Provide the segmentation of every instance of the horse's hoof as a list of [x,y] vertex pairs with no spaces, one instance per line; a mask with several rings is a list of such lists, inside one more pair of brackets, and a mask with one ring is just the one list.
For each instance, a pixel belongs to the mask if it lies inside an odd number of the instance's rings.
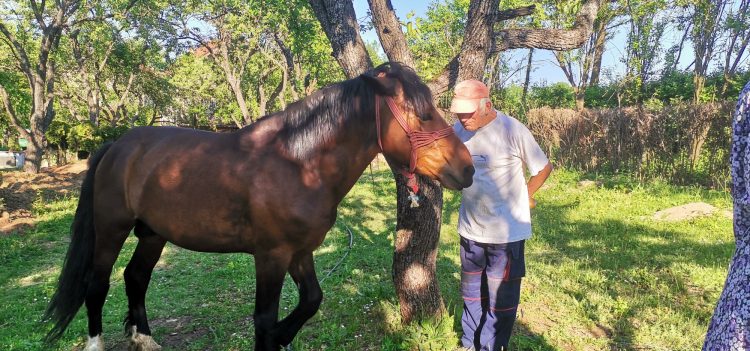
[[128,351],[158,351],[162,349],[160,345],[155,342],[152,336],[138,333],[136,327],[133,325],[131,333],[128,347]]
[[93,338],[89,337],[88,337],[86,345],[83,351],[105,351],[104,344],[101,335],[98,335]]

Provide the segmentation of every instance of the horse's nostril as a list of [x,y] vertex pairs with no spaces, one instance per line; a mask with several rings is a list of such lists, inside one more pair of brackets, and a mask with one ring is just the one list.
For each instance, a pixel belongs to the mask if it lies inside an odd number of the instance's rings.
[[475,168],[472,166],[468,166],[465,168],[464,175],[467,178],[472,178],[475,172]]

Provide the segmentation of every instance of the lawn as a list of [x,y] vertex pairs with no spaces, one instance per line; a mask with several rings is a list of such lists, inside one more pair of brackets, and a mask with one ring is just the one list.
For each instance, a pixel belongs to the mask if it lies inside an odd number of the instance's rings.
[[[642,184],[625,177],[596,177],[557,169],[538,195],[539,206],[533,211],[534,235],[527,243],[527,275],[522,288],[522,301],[511,350],[697,350],[701,346],[713,308],[721,290],[734,247],[731,218],[722,213],[731,209],[731,200],[727,192],[655,183]],[[325,296],[319,313],[309,321],[291,345],[296,350],[452,350],[457,345],[460,329],[459,263],[456,224],[460,193],[445,191],[444,219],[438,262],[439,284],[450,313],[442,320],[407,326],[400,325],[391,274],[395,212],[394,185],[389,173],[378,169],[366,172],[339,208],[339,220],[316,253],[316,266]],[[253,348],[254,265],[252,256],[240,254],[210,254],[190,252],[168,244],[155,271],[147,298],[150,318],[156,340],[169,350],[245,350]],[[68,229],[78,199],[66,198],[50,203],[36,202],[34,210],[40,220],[35,227],[20,235],[0,236],[0,350],[45,350],[40,340],[48,328],[38,322],[52,293],[67,245]],[[104,312],[104,338],[110,349],[125,350],[122,322],[127,304],[121,274],[134,248],[136,239],[131,236],[117,262]],[[711,216],[677,222],[662,222],[651,219],[654,211],[695,201],[704,201],[720,209]],[[64,350],[79,348],[85,342],[86,318],[82,310],[55,349]],[[282,316],[296,304],[297,292],[289,278],[282,293]],[[336,271],[330,271],[348,250],[349,238],[347,227],[353,232],[353,246]],[[595,180],[595,186],[581,186],[579,180]]]

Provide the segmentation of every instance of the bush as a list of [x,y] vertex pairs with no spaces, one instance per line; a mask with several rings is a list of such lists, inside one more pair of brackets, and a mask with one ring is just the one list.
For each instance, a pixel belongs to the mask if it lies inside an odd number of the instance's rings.
[[734,107],[734,102],[726,102],[695,105],[685,103],[662,107],[656,102],[652,107],[604,109],[589,109],[579,112],[568,109],[539,108],[528,112],[528,126],[550,158],[560,165],[585,171],[615,173],[632,173],[642,178],[663,178],[679,184],[698,184],[725,188],[729,181],[727,162],[731,138],[730,117]]

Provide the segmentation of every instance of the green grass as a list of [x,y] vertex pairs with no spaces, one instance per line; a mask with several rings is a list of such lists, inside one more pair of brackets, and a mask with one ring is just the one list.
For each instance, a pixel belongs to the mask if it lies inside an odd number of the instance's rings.
[[[578,187],[578,180],[593,179],[574,172],[557,170],[538,195],[539,207],[533,213],[534,235],[527,245],[527,276],[522,287],[522,303],[511,350],[699,350],[715,303],[721,291],[734,246],[731,219],[720,214],[671,224],[650,219],[655,210],[701,200],[726,211],[732,208],[728,193],[659,183],[640,184],[627,178],[596,179],[601,186]],[[319,313],[307,323],[293,343],[294,350],[451,350],[456,346],[460,331],[460,312],[458,240],[455,228],[460,197],[459,193],[445,191],[444,220],[438,262],[439,282],[449,313],[443,320],[402,327],[391,279],[392,250],[395,221],[395,187],[386,171],[366,172],[339,208],[339,220],[316,253],[316,266],[325,296]],[[239,254],[209,254],[192,252],[168,245],[155,271],[147,299],[154,337],[168,350],[245,350],[253,348],[254,266],[252,256]],[[40,340],[48,328],[38,322],[50,298],[67,245],[68,229],[76,204],[74,197],[48,204],[38,203],[35,210],[41,221],[25,234],[0,237],[0,350],[44,350]],[[117,350],[125,349],[122,322],[127,304],[121,275],[136,241],[131,236],[118,260],[104,312],[105,342]],[[60,351],[78,348],[85,342],[86,324],[85,312],[81,311],[57,346]],[[289,278],[282,292],[281,315],[288,313],[297,302],[297,292]],[[354,232],[353,249],[336,271],[325,277],[347,250],[349,239],[344,224]]]

